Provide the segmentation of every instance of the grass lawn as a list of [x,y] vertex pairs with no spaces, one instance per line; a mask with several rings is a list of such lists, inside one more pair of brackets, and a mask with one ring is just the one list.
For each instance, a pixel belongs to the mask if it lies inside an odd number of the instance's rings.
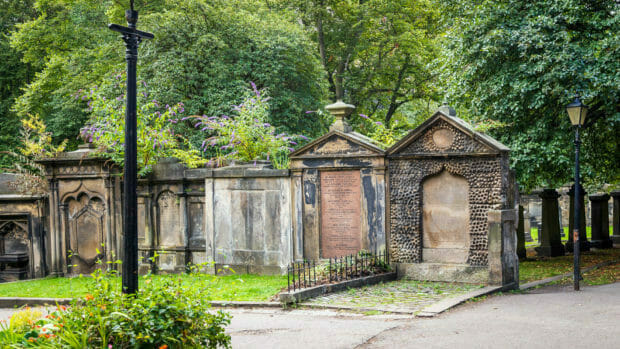
[[[246,274],[219,276],[214,276],[203,274],[193,275],[182,274],[178,275],[153,275],[150,282],[158,283],[166,279],[180,279],[183,284],[190,285],[195,284],[199,281],[208,281],[209,291],[205,296],[213,300],[238,301],[266,301],[287,285],[286,276],[263,276]],[[93,287],[95,282],[91,277],[84,276],[71,278],[49,278],[0,284],[0,297],[34,297],[69,298],[85,296]],[[140,283],[147,281],[146,277],[140,277]],[[120,278],[116,278],[117,283],[120,291]]]
[[[534,241],[532,242],[525,242],[526,248],[532,247],[539,246],[538,237],[538,229],[536,228],[532,228],[530,232],[531,236]],[[568,227],[563,227],[564,232],[564,236],[561,238],[562,242],[562,243],[566,243],[568,240]],[[591,227],[587,225],[586,229],[586,233],[588,240],[591,240]],[[611,226],[610,225],[609,230],[610,235],[613,235],[613,227]]]
[[[562,274],[573,271],[573,254],[556,257],[538,257],[533,253],[528,253],[528,259],[520,262],[519,268],[520,282],[524,283]],[[620,266],[617,264],[592,271],[583,275],[585,284],[594,285],[612,283],[620,281]],[[581,257],[581,268],[585,268],[602,262],[620,259],[620,249],[615,248],[611,249],[582,252]]]

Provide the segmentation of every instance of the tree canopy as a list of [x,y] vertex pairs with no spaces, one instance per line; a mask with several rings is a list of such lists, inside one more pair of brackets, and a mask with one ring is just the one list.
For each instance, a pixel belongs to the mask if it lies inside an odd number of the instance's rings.
[[437,99],[433,83],[436,75],[430,68],[429,64],[438,54],[436,40],[441,30],[439,18],[440,13],[431,0],[369,0],[351,1],[329,0],[284,1],[289,8],[293,8],[300,14],[302,22],[315,41],[330,88],[332,100],[343,99],[356,105],[358,112],[389,125],[402,106],[418,99],[427,100]]
[[11,107],[19,94],[21,88],[30,81],[33,71],[29,64],[23,63],[19,52],[10,47],[8,37],[15,30],[15,26],[31,19],[35,15],[32,6],[33,0],[6,0],[0,2],[0,168],[1,167],[10,165],[10,160],[8,156],[1,152],[12,151],[19,142],[18,138],[20,123],[19,119],[16,114],[11,111]]
[[444,71],[447,89],[458,110],[474,121],[498,126],[490,132],[513,150],[511,157],[520,183],[528,190],[537,186],[557,186],[571,181],[573,165],[573,133],[564,107],[572,101],[575,92],[579,92],[586,104],[590,105],[589,119],[582,135],[584,143],[583,172],[586,182],[594,186],[604,182],[618,183],[620,168],[620,146],[617,138],[620,133],[620,27],[619,4],[612,0],[587,1],[575,0],[494,1],[444,0],[446,12],[450,14],[451,28],[445,44]]
[[[145,101],[157,100],[162,106],[183,103],[186,114],[220,118],[245,99],[250,81],[271,96],[266,124],[278,135],[285,132],[313,137],[325,132],[330,119],[321,107],[339,98],[358,107],[351,120],[356,130],[389,144],[429,116],[442,99],[447,99],[461,116],[509,146],[518,181],[527,190],[540,186],[557,186],[572,181],[573,157],[573,133],[564,108],[578,91],[590,107],[589,120],[583,131],[583,173],[588,186],[620,182],[620,107],[620,51],[618,1],[610,0],[255,0],[135,0],[136,9],[140,12],[139,29],[155,33],[155,39],[141,43],[138,76],[148,94]],[[107,23],[123,23],[127,0],[7,0],[0,2],[1,57],[0,64],[0,150],[17,149],[19,120],[39,115],[58,144],[68,137],[70,149],[76,146],[78,132],[93,116],[81,94],[98,85],[103,98],[116,98],[118,90],[107,89],[125,69],[124,46],[117,34],[107,29]],[[171,126],[198,150],[207,135],[194,128],[189,118]],[[203,158],[215,156],[202,151]]]
[[[300,27],[286,16],[271,10],[260,1],[188,0],[145,2],[150,6],[135,5],[140,12],[139,28],[155,33],[155,40],[141,43],[139,63],[139,79],[150,85],[152,92],[161,103],[172,105],[183,101],[189,113],[215,115],[228,112],[232,105],[240,103],[247,85],[251,81],[271,92],[273,124],[285,130],[316,135],[324,129],[326,121],[306,118],[305,111],[318,109],[323,102],[325,94],[325,85],[318,59],[311,42]],[[123,23],[122,15],[123,5],[115,1],[80,0],[66,1],[40,0],[33,3],[37,16],[18,27],[11,37],[11,45],[23,55],[23,61],[33,66],[38,72],[18,98],[13,107],[18,115],[40,114],[57,140],[69,138],[76,144],[75,137],[88,118],[85,102],[74,97],[77,91],[99,85],[105,80],[110,80],[124,70],[124,45],[116,34],[106,28],[108,23]]]

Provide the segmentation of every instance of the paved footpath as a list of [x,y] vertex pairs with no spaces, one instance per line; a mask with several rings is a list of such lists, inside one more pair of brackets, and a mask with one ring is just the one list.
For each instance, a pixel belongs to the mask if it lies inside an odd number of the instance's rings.
[[[568,287],[546,287],[523,294],[509,294],[494,296],[479,302],[467,304],[430,319],[390,315],[366,315],[324,310],[236,309],[229,310],[234,316],[228,331],[232,336],[233,348],[451,348],[618,348],[620,339],[620,282],[609,285],[583,288],[581,292],[574,292]],[[0,310],[0,318],[7,318],[12,310]]]
[[577,294],[567,287],[547,287],[524,294],[506,294],[475,303],[466,304],[434,318],[428,319],[393,316],[369,316],[323,311],[297,310],[288,311],[270,310],[232,310],[234,317],[228,331],[232,336],[234,348],[564,348],[618,348],[620,339],[620,282],[615,284],[595,287],[585,287]]

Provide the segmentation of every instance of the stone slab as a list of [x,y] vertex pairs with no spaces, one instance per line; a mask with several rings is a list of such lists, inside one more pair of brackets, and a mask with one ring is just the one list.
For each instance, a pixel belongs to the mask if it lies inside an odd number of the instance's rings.
[[476,267],[464,264],[425,263],[397,263],[396,268],[399,278],[403,277],[418,280],[452,282],[479,283],[489,283],[489,271],[487,267]]
[[425,308],[415,316],[420,317],[432,317],[437,315],[447,310],[465,302],[473,298],[482,296],[486,295],[506,289],[506,286],[488,286],[483,288],[469,292],[465,294],[445,299],[435,303]]
[[423,248],[422,255],[425,263],[437,263],[460,264],[466,262],[469,254],[469,249],[449,248]]

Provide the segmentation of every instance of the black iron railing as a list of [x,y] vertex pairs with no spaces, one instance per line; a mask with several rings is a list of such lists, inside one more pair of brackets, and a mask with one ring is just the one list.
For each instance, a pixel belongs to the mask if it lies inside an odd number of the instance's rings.
[[389,260],[387,250],[376,254],[365,252],[361,252],[357,254],[339,257],[330,258],[319,263],[312,261],[293,262],[288,268],[287,273],[288,291],[300,289],[328,283],[350,280],[387,271],[389,270]]

